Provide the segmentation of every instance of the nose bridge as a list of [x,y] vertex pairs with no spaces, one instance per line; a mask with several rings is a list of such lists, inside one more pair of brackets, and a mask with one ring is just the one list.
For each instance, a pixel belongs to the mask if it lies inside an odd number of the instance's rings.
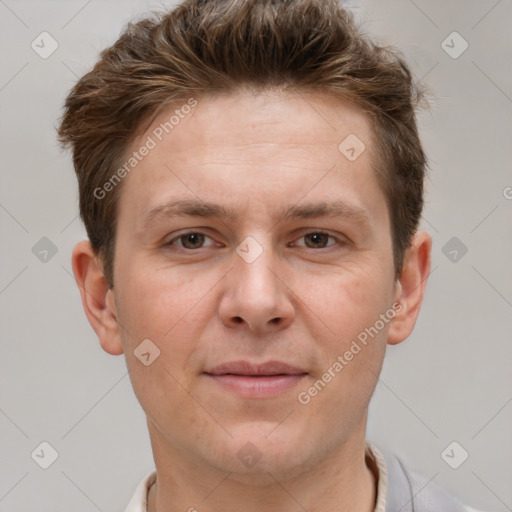
[[235,266],[235,273],[238,284],[237,288],[240,292],[244,291],[251,294],[254,302],[259,300],[268,302],[269,298],[275,298],[278,292],[275,280],[275,275],[271,270],[275,263],[275,256],[273,251],[272,244],[267,233],[266,240],[263,239],[265,235],[258,235],[259,241],[255,237],[251,235],[247,237],[240,243],[236,249],[237,256]]
[[279,262],[272,245],[269,233],[260,235],[252,235],[245,238],[236,248],[233,271],[229,273],[229,284],[221,304],[221,314],[223,321],[231,326],[243,323],[248,325],[251,330],[264,330],[276,325],[284,326],[289,324],[294,315],[294,309],[286,288],[279,278]]

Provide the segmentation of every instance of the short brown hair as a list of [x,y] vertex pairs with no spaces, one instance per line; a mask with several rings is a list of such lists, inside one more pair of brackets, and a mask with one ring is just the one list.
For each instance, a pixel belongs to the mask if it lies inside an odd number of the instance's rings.
[[74,165],[78,179],[80,214],[95,254],[99,256],[107,283],[112,289],[118,196],[122,186],[117,186],[103,199],[98,199],[93,192],[107,182],[122,161],[135,134],[164,107],[188,97],[199,98],[232,91],[244,85],[259,89],[280,88],[308,92],[331,93],[356,103],[370,116],[379,162],[375,163],[390,213],[395,274],[400,275],[404,255],[418,226],[423,206],[423,188],[426,160],[417,131],[415,109],[424,95],[415,83],[405,62],[396,49],[380,46],[361,32],[354,22],[351,14],[339,6],[336,0],[187,0],[169,12],[158,14],[128,25],[115,44],[102,52],[94,68],[80,79],[67,97],[65,109],[58,132],[61,143],[72,148]]

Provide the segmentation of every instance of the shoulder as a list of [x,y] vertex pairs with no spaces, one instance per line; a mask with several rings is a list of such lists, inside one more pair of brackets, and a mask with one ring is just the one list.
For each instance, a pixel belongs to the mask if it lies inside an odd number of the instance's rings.
[[449,493],[434,481],[435,476],[430,478],[410,468],[402,458],[387,450],[380,450],[372,444],[372,450],[376,448],[384,460],[387,475],[386,512],[437,512],[441,511],[460,512],[481,512],[466,505],[456,497]]

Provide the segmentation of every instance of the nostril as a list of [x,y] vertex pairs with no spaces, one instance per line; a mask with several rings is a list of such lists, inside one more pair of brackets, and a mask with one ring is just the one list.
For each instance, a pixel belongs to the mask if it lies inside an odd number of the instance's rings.
[[238,317],[234,317],[234,320],[235,322],[241,324],[239,323],[243,323],[243,319],[241,317],[237,316]]

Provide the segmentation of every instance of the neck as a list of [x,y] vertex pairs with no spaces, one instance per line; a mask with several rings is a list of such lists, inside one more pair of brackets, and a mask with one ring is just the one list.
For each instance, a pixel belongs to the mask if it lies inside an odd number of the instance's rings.
[[314,466],[294,471],[293,475],[289,474],[264,472],[251,474],[249,477],[219,470],[208,465],[202,465],[188,458],[169,444],[157,429],[149,428],[157,472],[157,480],[150,489],[148,496],[148,512],[176,512],[180,511],[217,512],[221,510],[236,510],[240,512],[258,512],[262,510],[297,511],[298,507],[309,512],[332,510],[339,512],[374,512],[377,485],[375,476],[365,460],[365,444],[364,433],[334,450],[323,460]]

